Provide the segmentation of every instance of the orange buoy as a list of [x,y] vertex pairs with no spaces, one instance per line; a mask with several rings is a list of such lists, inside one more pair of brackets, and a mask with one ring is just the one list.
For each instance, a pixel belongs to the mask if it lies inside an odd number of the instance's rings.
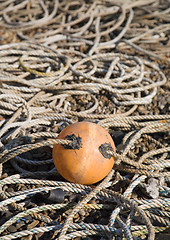
[[53,147],[53,160],[57,170],[65,179],[71,182],[82,184],[92,184],[97,182],[103,179],[111,170],[114,164],[114,157],[107,153],[107,150],[112,150],[116,151],[114,143],[109,133],[105,129],[98,125],[94,123],[88,122],[80,122],[69,125],[58,135],[58,139],[71,139],[73,142],[73,148],[66,145],[56,144]]

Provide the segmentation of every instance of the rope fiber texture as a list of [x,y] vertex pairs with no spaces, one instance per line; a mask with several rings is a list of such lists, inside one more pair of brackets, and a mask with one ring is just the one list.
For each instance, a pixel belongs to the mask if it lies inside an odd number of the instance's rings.
[[[143,239],[154,240],[157,235],[159,240],[168,232],[170,224],[170,172],[169,146],[170,116],[168,111],[169,83],[169,40],[168,36],[170,11],[167,0],[131,0],[127,1],[103,0],[88,1],[44,0],[28,1],[9,0],[0,2],[0,239],[4,240],[17,239],[57,239],[61,240],[68,239],[118,239],[139,240]],[[55,168],[52,158],[52,149],[54,144],[60,144],[72,146],[72,140],[57,139],[58,134],[66,127],[71,124],[80,121],[88,121],[96,123],[104,128],[109,132],[115,143],[117,152],[109,150],[108,154],[115,157],[115,165],[106,178],[99,183],[89,186],[67,182],[59,174]]]

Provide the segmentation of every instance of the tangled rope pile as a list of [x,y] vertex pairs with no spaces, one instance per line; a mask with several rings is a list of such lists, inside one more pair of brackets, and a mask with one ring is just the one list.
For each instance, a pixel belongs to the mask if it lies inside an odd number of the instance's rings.
[[[0,32],[6,31],[0,38],[0,110],[0,211],[1,215],[0,238],[4,240],[21,238],[38,239],[73,239],[78,237],[89,239],[155,239],[155,234],[164,231],[169,228],[170,206],[169,196],[170,192],[169,184],[170,180],[169,170],[170,166],[168,140],[168,135],[170,128],[170,116],[165,112],[160,112],[155,104],[155,98],[159,102],[158,98],[162,90],[166,95],[167,78],[163,71],[169,62],[168,55],[168,48],[164,49],[168,41],[169,17],[168,1],[160,2],[156,0],[120,1],[118,5],[115,1],[59,1],[55,0],[51,1],[20,1],[10,0],[0,3]],[[108,152],[115,157],[114,170],[100,183],[94,186],[75,184],[64,181],[55,169],[51,154],[51,149],[55,143],[71,145],[72,141],[55,139],[60,131],[70,124],[82,120],[92,121],[107,129],[116,143],[117,152]],[[55,196],[55,192],[60,190],[63,195],[60,200]],[[151,43],[155,44],[154,51],[148,50]],[[53,196],[52,202],[47,198]],[[8,42],[12,33],[12,40]]]
[[[165,44],[168,40],[169,20],[169,14],[168,1],[163,1],[160,5],[158,0],[119,1],[95,1],[59,1],[55,0],[51,1],[27,1],[17,1],[13,0],[3,2],[0,7],[0,12],[1,20],[0,25],[2,28],[2,41],[8,41],[13,42],[23,40],[31,41],[45,45],[54,49],[59,48],[61,49],[73,47],[75,49],[88,54],[99,53],[104,50],[113,50],[118,45],[119,51],[125,51],[126,48],[132,47],[150,56],[160,59],[168,60],[165,56],[169,57],[169,47]],[[6,29],[4,35],[4,28]],[[13,38],[11,40],[11,33]]]

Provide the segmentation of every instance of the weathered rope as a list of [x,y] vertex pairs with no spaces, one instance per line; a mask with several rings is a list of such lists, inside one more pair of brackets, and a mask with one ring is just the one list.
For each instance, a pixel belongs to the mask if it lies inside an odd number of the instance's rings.
[[[98,236],[103,238],[140,239],[147,238],[153,240],[155,234],[163,231],[169,228],[170,206],[169,200],[170,192],[169,184],[170,176],[169,171],[170,163],[169,156],[168,135],[170,127],[170,117],[167,106],[168,98],[168,77],[169,52],[168,41],[169,19],[170,12],[168,7],[168,1],[146,0],[135,0],[115,2],[110,0],[106,1],[68,1],[64,0],[30,1],[26,0],[22,1],[10,0],[0,2],[0,145],[0,211],[2,215],[0,230],[0,239],[14,239],[29,236],[53,233],[53,238],[59,239],[90,238],[94,239]],[[115,158],[114,172],[110,173],[103,182],[94,186],[88,186],[62,181],[54,166],[52,158],[52,148],[54,144],[62,144],[72,146],[73,142],[63,139],[57,139],[59,133],[68,125],[82,120],[94,122],[107,129],[115,141],[117,152],[108,150],[108,154]],[[46,203],[42,205],[37,201],[32,207],[32,199],[38,195],[46,197],[58,189],[66,194],[62,202]],[[102,213],[107,214],[106,223],[102,223]],[[15,226],[15,233],[10,232],[10,226]],[[89,223],[85,223],[88,216],[93,220]],[[17,227],[20,222],[24,222],[25,226]],[[10,215],[7,220],[6,216],[8,210]],[[26,220],[29,215],[29,224]]]

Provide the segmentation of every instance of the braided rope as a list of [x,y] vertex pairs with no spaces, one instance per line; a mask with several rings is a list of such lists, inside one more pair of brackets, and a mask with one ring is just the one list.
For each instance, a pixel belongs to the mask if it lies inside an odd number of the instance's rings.
[[88,202],[99,192],[100,192],[101,189],[105,187],[105,186],[112,177],[114,173],[113,169],[104,180],[93,190],[92,190],[90,194],[76,205],[76,206],[72,211],[68,218],[67,218],[60,234],[59,239],[62,239],[65,235],[69,226],[73,219],[76,213]]
[[[153,240],[154,234],[167,230],[169,225],[170,209],[169,198],[170,194],[169,183],[170,177],[169,170],[170,162],[169,157],[168,134],[170,127],[170,117],[167,106],[168,98],[168,80],[169,49],[168,45],[169,15],[168,1],[146,0],[135,0],[115,2],[110,0],[106,1],[68,1],[64,0],[30,1],[26,0],[22,1],[9,0],[1,1],[0,8],[0,145],[0,210],[4,213],[0,228],[1,234],[0,239],[13,239],[45,233],[53,232],[53,238],[65,239],[84,238],[96,239],[96,236],[111,239],[143,239],[144,235]],[[114,174],[96,186],[87,186],[60,181],[61,177],[54,167],[51,151],[54,144],[65,144],[71,146],[73,141],[57,139],[59,133],[68,125],[82,120],[94,122],[107,129],[115,141],[117,152],[108,151],[109,155],[115,157]],[[36,193],[41,193],[48,197],[57,187],[69,194],[62,203],[42,205],[35,203],[35,207],[30,208],[28,203]],[[96,217],[97,213],[103,218],[102,213],[107,214],[108,225],[99,224],[101,219]],[[30,226],[36,221],[37,227],[28,227],[26,221],[27,215],[31,215]],[[148,186],[158,194],[156,200],[147,190]],[[24,221],[26,229],[18,228],[19,221]],[[9,234],[11,224],[17,227],[14,233]],[[88,216],[92,217],[94,223],[85,223]],[[5,213],[11,211],[12,217],[7,219]],[[81,198],[78,203],[73,198]],[[14,191],[10,192],[11,187]]]

